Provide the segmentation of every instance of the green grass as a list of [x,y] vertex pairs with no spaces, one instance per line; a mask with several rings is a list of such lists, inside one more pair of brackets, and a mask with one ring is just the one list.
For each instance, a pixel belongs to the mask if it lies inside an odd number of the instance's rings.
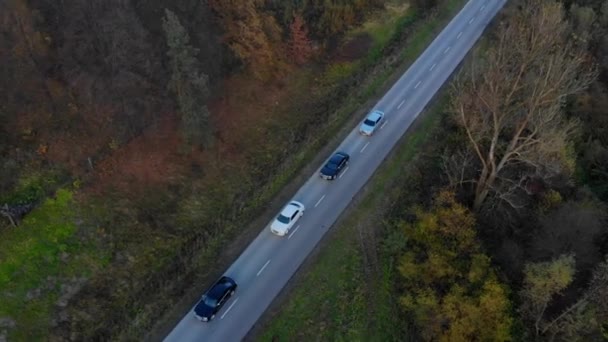
[[323,76],[322,80],[324,85],[328,85],[335,84],[351,76],[356,70],[358,66],[358,63],[348,62],[344,62],[342,63],[335,63],[328,67]]
[[[0,307],[0,317],[8,317],[16,321],[18,326],[10,331],[9,340],[39,340],[48,333],[50,313],[60,294],[60,282],[76,277],[87,276],[103,263],[105,258],[102,252],[89,245],[82,243],[75,235],[77,228],[74,222],[75,217],[72,193],[68,190],[60,189],[54,198],[49,198],[25,218],[18,227],[4,232],[0,244]],[[27,300],[27,293],[36,289],[40,289],[40,296]],[[64,262],[60,259],[62,254],[67,257]]]
[[[444,4],[441,17],[431,20],[427,20],[420,25],[416,26],[416,32],[411,35],[406,48],[402,50],[398,57],[399,63],[410,63],[414,61],[430,43],[435,36],[436,31],[445,24],[465,2],[464,0],[451,0]],[[363,98],[368,98],[382,85],[390,78],[394,71],[389,69],[385,71],[376,78],[368,86],[363,93]],[[413,22],[416,18],[416,14],[412,12],[399,20],[398,24],[402,30]]]
[[366,302],[364,296],[363,280],[362,275],[358,270],[361,259],[356,247],[356,241],[349,237],[351,231],[343,229],[338,232],[331,249],[327,249],[319,256],[324,260],[315,266],[315,270],[307,275],[306,279],[292,296],[288,304],[281,313],[273,322],[272,328],[264,334],[263,340],[271,340],[272,336],[279,337],[279,341],[290,341],[294,340],[309,341],[339,341],[343,340],[354,341],[364,340],[365,332],[362,328],[366,319]]
[[[353,62],[336,63],[329,66],[322,77],[324,84],[335,84],[359,72],[363,67],[376,65],[384,56],[384,51],[392,42],[397,37],[409,26],[415,23],[417,18],[417,13],[406,4],[397,1],[393,1],[387,6],[386,10],[377,12],[375,16],[366,21],[362,26],[348,32],[344,43],[360,35],[370,35],[372,42],[369,52],[362,58]],[[373,94],[367,91],[365,96],[370,96]]]
[[45,172],[35,172],[24,175],[20,177],[13,190],[5,194],[0,195],[0,206],[6,203],[10,205],[19,205],[32,203],[44,198],[49,190],[55,188],[60,181],[66,177],[58,170],[49,170]]
[[374,17],[366,21],[361,27],[349,32],[347,37],[351,38],[361,34],[367,34],[371,36],[374,42],[374,47],[378,47],[382,48],[388,45],[395,36],[401,32],[406,24],[410,23],[415,19],[416,15],[415,11],[412,10],[406,2],[404,5],[403,1],[391,1],[386,7],[386,11],[377,12]]

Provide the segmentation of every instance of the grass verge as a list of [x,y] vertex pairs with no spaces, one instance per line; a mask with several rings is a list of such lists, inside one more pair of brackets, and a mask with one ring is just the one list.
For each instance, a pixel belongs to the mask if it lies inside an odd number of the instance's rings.
[[78,285],[80,279],[101,268],[107,259],[103,252],[91,245],[83,243],[77,235],[76,214],[73,209],[72,191],[65,189],[59,189],[53,198],[48,198],[25,218],[17,228],[12,228],[3,233],[0,245],[0,317],[8,317],[13,320],[16,326],[11,332],[9,340],[27,341],[39,338],[47,333],[52,309],[61,296],[65,295]]

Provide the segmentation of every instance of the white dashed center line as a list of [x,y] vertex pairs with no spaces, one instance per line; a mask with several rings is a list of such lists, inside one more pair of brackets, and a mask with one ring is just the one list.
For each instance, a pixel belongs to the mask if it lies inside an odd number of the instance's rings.
[[342,178],[342,177],[347,171],[349,167],[346,167],[343,172],[342,172],[338,178]]
[[315,208],[322,202],[326,195],[323,195],[317,202],[314,206]]
[[448,54],[446,53],[450,51],[449,50],[451,49],[451,47],[448,47],[444,50],[444,54]]
[[421,83],[421,81],[418,81],[418,82],[415,86],[414,88],[417,89]]
[[288,237],[289,240],[295,233],[296,233],[300,226],[299,224],[294,230]]
[[437,63],[434,63],[429,70],[430,71],[431,71],[436,67]]
[[236,303],[237,302],[239,298],[237,297],[224,313],[221,317],[222,320],[228,313]]
[[462,37],[463,32],[461,32],[457,35],[457,39],[460,39],[461,35]]
[[398,106],[398,109],[400,109],[403,105],[405,101],[404,99]]
[[380,129],[383,129],[386,124],[387,124],[388,120],[386,121],[381,125]]
[[268,265],[269,264],[271,260],[269,259],[261,268],[257,273],[256,276],[259,276],[264,270]]
[[364,146],[360,151],[360,153],[362,153],[370,143],[371,142],[367,142]]
[[470,19],[468,23],[471,24],[474,22],[475,18],[476,17],[474,17]]

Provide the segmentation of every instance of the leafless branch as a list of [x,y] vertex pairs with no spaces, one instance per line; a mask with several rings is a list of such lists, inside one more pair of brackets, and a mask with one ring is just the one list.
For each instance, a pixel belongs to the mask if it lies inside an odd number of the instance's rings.
[[468,183],[473,183],[476,181],[469,175],[474,167],[474,158],[471,154],[461,150],[459,150],[453,153],[444,152],[442,156],[442,168],[444,173],[448,179],[449,187],[456,187]]
[[[582,46],[569,42],[570,25],[565,19],[562,5],[549,0],[524,0],[522,8],[498,28],[496,45],[474,60],[457,78],[453,88],[452,110],[466,134],[475,158],[481,166],[475,182],[475,209],[479,209],[489,194],[495,193],[501,201],[505,201],[515,208],[520,205],[513,202],[510,196],[518,187],[513,188],[503,180],[510,174],[507,170],[518,165],[531,175],[545,175],[549,177],[557,173],[572,172],[566,150],[577,125],[564,116],[562,107],[565,98],[586,88],[597,76],[596,68],[587,64],[587,50]],[[444,159],[444,168],[450,171],[450,182],[458,184],[461,180],[453,161]],[[515,183],[520,179],[512,179]]]

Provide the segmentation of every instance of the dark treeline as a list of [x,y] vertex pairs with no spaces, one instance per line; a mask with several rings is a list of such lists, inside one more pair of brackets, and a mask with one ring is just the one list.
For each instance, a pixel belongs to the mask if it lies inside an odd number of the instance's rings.
[[[15,178],[8,176],[37,152],[43,153],[53,160],[81,168],[86,166],[86,158],[102,153],[110,146],[120,145],[138,135],[161,116],[176,109],[182,115],[184,94],[175,92],[169,84],[176,69],[172,67],[164,21],[168,9],[175,17],[193,50],[194,65],[200,76],[208,79],[205,86],[213,93],[222,78],[242,67],[260,79],[274,78],[289,59],[294,17],[301,18],[300,31],[305,30],[320,46],[362,19],[369,10],[382,5],[380,0],[356,1],[266,1],[262,0],[230,1],[156,0],[151,2],[136,0],[85,1],[7,0],[0,3],[0,83],[2,126],[2,173],[0,190],[7,191],[14,185]],[[68,137],[71,143],[86,140],[90,142],[64,152],[65,146],[52,144],[55,140]],[[18,153],[7,146],[20,146]]]
[[397,286],[401,292],[401,304],[422,340],[604,341],[608,330],[608,202],[608,38],[608,1],[588,1],[516,0],[509,2],[485,36],[486,42],[472,53],[452,83],[448,112],[440,129],[444,134],[420,178],[427,179],[417,192],[426,194],[433,187],[434,202],[421,195],[397,226],[408,239],[399,259],[398,270],[401,276]]

